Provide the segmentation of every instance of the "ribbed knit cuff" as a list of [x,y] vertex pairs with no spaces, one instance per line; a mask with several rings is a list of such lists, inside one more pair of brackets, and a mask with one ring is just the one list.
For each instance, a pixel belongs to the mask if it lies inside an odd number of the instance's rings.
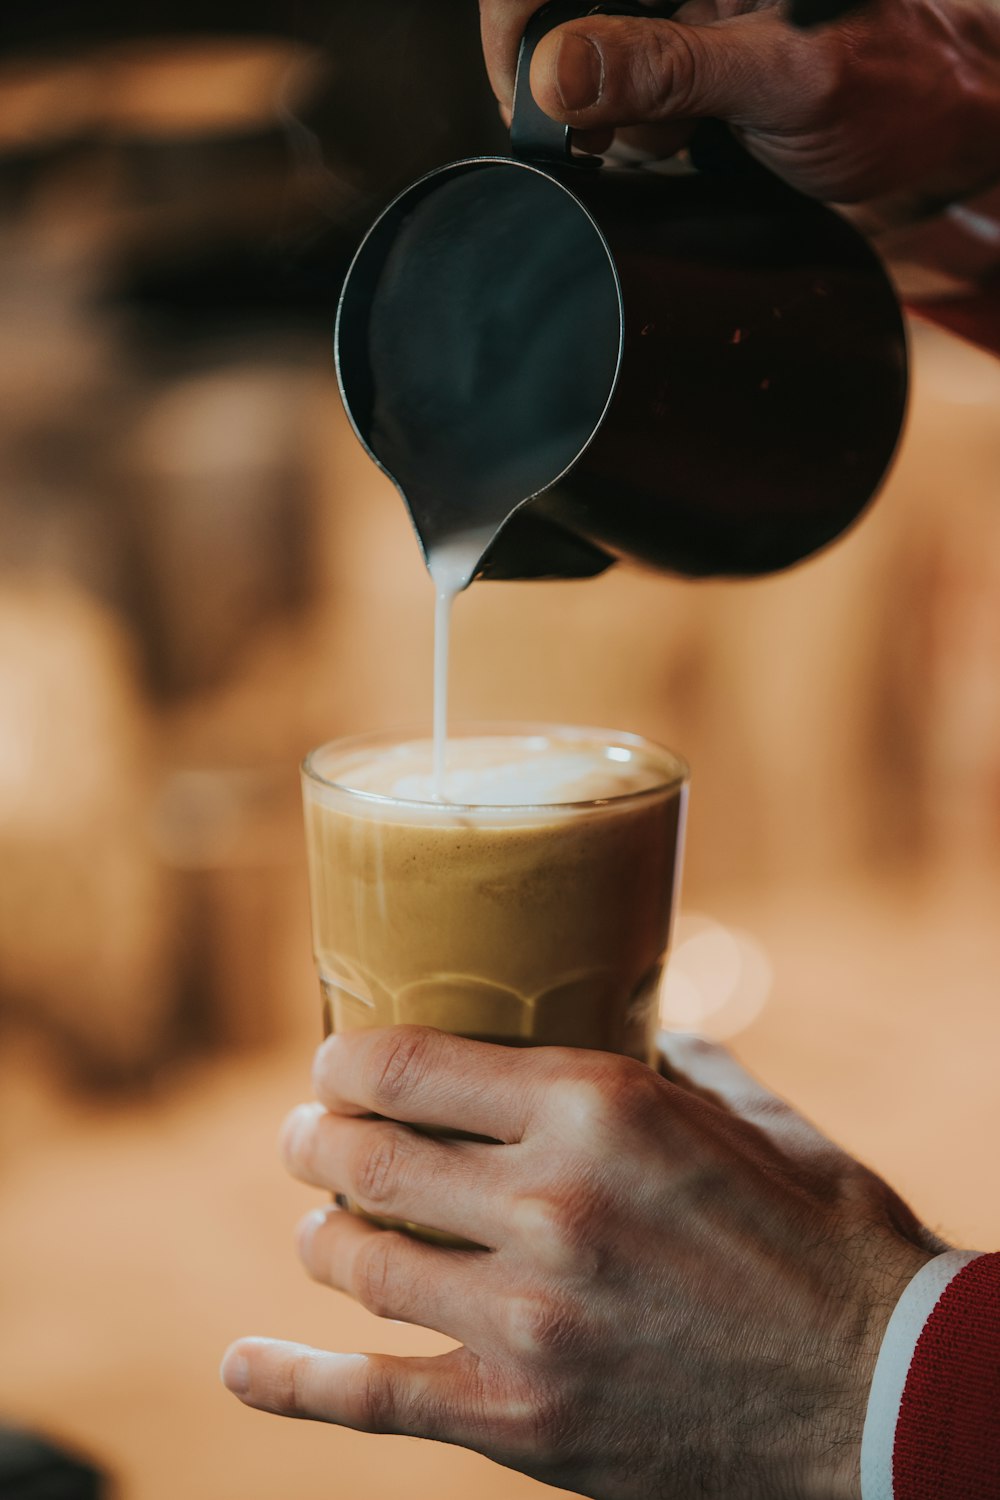
[[896,1429],[893,1457],[893,1481],[896,1500],[1000,1500],[1000,1253],[978,1257],[947,1284],[918,1339],[906,1381]]
[[896,1428],[906,1380],[916,1345],[931,1312],[950,1281],[977,1256],[975,1252],[951,1251],[927,1262],[905,1288],[889,1320],[878,1357],[870,1391],[861,1449],[861,1480],[862,1500],[895,1500],[893,1486],[893,1451]]

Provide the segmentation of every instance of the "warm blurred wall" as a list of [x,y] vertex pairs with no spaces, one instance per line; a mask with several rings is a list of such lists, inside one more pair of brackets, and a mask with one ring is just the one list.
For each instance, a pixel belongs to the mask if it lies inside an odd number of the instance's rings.
[[[384,5],[146,7],[45,5],[0,18],[0,535],[0,844],[5,880],[0,923],[0,1024],[41,1027],[81,1077],[125,1083],[197,1044],[264,1042],[286,1025],[273,969],[284,940],[282,910],[300,860],[295,765],[305,746],[329,727],[310,644],[310,605],[328,606],[342,503],[325,490],[326,450],[341,437],[328,353],[339,280],[361,221],[396,183],[454,153],[453,139],[488,146],[500,127],[483,78],[474,12],[459,24],[450,6],[393,0]],[[416,69],[430,92],[402,130],[396,100]],[[449,110],[427,104],[453,78]],[[356,55],[379,57],[374,76],[354,67]],[[66,969],[87,976],[67,994]],[[51,778],[69,763],[57,798]]]

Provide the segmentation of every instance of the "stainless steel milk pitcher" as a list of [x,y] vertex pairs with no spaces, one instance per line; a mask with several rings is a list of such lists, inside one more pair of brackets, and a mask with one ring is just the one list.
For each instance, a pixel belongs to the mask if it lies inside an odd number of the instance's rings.
[[895,451],[906,402],[906,340],[896,296],[873,249],[840,215],[789,188],[738,150],[693,152],[700,168],[663,172],[606,164],[570,155],[568,132],[537,109],[527,81],[533,47],[549,27],[590,10],[649,14],[637,6],[565,4],[560,0],[535,16],[522,44],[509,156],[461,160],[427,175],[399,195],[370,229],[348,271],[337,317],[336,354],[341,393],[358,437],[403,494],[425,554],[456,536],[476,534],[484,544],[477,572],[489,576],[587,576],[622,554],[687,575],[753,575],[784,568],[842,534],[874,496]]

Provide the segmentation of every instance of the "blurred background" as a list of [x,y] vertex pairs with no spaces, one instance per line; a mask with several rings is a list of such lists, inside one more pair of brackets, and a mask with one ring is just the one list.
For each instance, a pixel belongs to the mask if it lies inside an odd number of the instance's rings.
[[[99,1463],[123,1500],[355,1496],[526,1497],[538,1487],[457,1449],[283,1423],[242,1409],[217,1386],[217,1360],[231,1337],[258,1331],[338,1348],[439,1349],[436,1336],[378,1322],[299,1273],[291,1232],[317,1196],[283,1178],[273,1145],[280,1119],[306,1093],[320,1016],[311,958],[296,765],[310,745],[342,733],[429,720],[432,592],[400,500],[362,455],[341,414],[330,354],[337,286],[359,233],[392,191],[439,161],[504,145],[479,53],[475,5],[431,0],[59,4],[39,0],[0,17],[0,1358],[0,1421],[40,1432]],[[1000,1244],[996,1168],[968,1150],[1000,1129],[995,1067],[1000,1053],[1000,364],[945,335],[913,326],[915,384],[908,438],[877,507],[840,546],[788,575],[750,584],[688,583],[622,568],[588,583],[476,585],[457,607],[452,703],[457,716],[568,719],[642,731],[684,752],[694,769],[684,902],[662,1006],[667,1023],[726,1037],[751,1066],[892,1181],[938,1231],[965,1247]]]

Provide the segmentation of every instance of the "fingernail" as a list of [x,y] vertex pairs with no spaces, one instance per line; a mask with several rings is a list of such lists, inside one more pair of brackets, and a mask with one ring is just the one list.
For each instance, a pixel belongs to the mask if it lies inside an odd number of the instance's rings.
[[338,1045],[338,1037],[334,1034],[330,1034],[320,1045],[315,1053],[312,1071],[312,1078],[314,1086],[318,1089],[321,1080]]
[[286,1119],[281,1129],[279,1143],[281,1153],[284,1157],[295,1156],[313,1128],[315,1120],[322,1111],[322,1107],[315,1104],[304,1104],[296,1107]]
[[328,1217],[330,1210],[326,1208],[321,1208],[313,1211],[304,1218],[298,1226],[296,1238],[298,1248],[300,1253],[305,1251],[314,1234],[324,1225]]
[[602,53],[589,38],[573,32],[566,32],[560,39],[556,60],[555,77],[556,89],[563,107],[568,111],[578,111],[597,103],[601,95],[604,79],[604,67]]
[[250,1387],[250,1370],[249,1363],[245,1356],[230,1351],[223,1360],[220,1372],[223,1383],[230,1392],[239,1396],[246,1395]]

